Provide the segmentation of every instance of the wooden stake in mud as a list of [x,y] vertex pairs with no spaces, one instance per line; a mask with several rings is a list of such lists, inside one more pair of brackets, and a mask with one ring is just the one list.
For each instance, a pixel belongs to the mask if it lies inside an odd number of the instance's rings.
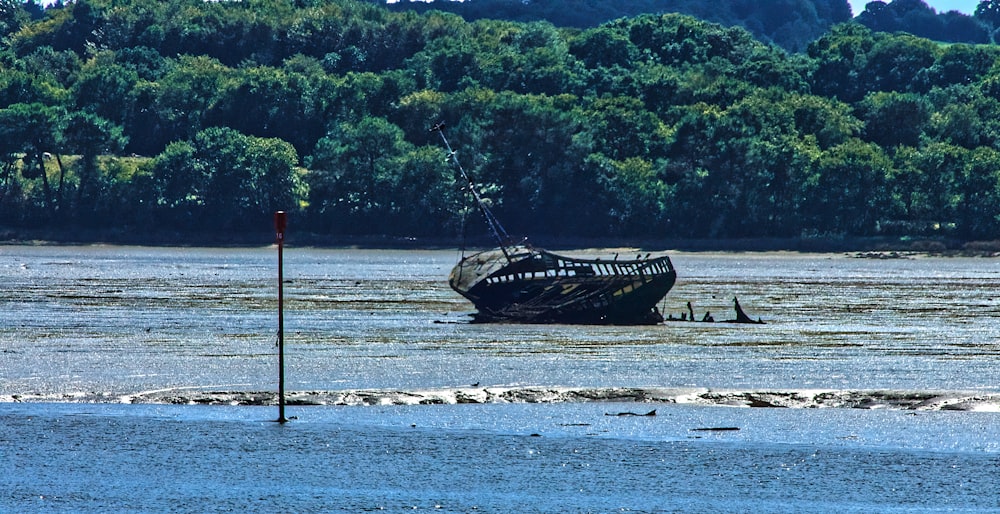
[[278,250],[278,362],[279,373],[278,390],[278,402],[279,410],[277,422],[282,423],[287,422],[284,412],[285,405],[284,388],[284,362],[283,341],[284,337],[283,322],[283,252],[284,234],[287,224],[287,217],[285,211],[276,211],[274,217]]

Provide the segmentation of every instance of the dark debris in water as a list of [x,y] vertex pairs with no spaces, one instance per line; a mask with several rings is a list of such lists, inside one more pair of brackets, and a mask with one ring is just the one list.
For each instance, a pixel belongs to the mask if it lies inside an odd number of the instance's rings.
[[656,411],[655,409],[646,413],[624,412],[620,412],[612,414],[613,413],[605,413],[605,416],[616,416],[620,417],[624,416],[645,417],[651,417],[656,416]]
[[911,259],[917,254],[914,252],[884,251],[869,251],[865,252],[858,252],[854,254],[854,258],[883,260],[892,259]]

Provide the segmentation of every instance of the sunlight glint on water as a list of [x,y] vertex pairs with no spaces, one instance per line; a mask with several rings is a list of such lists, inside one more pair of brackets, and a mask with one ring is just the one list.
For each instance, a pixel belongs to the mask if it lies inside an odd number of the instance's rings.
[[[839,409],[755,409],[664,404],[594,403],[291,407],[292,423],[277,426],[272,408],[115,404],[142,391],[274,391],[276,259],[274,249],[228,249],[0,246],[0,396],[9,400],[0,404],[0,512],[156,512],[257,511],[348,512],[379,510],[453,512],[999,512],[1000,413]],[[445,278],[458,252],[285,249],[287,386],[291,390],[418,390],[461,387],[680,387],[758,391],[804,389],[998,392],[1000,260],[988,259],[863,260],[837,255],[761,254],[674,254],[679,280],[660,310],[678,317],[689,300],[699,316],[709,309],[717,320],[728,318],[735,295],[750,315],[768,322],[758,326],[677,322],[651,327],[476,325],[467,323],[471,306],[447,287]],[[75,403],[12,403],[16,396]],[[656,417],[606,415],[656,409]]]

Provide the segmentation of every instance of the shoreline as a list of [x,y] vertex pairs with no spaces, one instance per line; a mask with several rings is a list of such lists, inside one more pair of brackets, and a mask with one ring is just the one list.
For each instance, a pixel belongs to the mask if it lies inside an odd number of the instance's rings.
[[[634,387],[556,387],[552,386],[490,387],[469,386],[456,388],[433,388],[407,391],[395,389],[367,389],[332,391],[291,391],[286,394],[286,406],[349,406],[353,407],[481,404],[543,404],[574,403],[639,404],[646,406],[678,404],[743,408],[838,409],[921,411],[955,411],[1000,412],[1000,392],[970,391],[850,390],[814,389],[738,390],[694,388]],[[48,395],[18,394],[0,395],[0,403],[134,404],[239,406],[274,406],[278,403],[276,391],[201,390],[185,387],[125,394],[97,393],[68,393]]]
[[[768,252],[783,251],[803,253],[856,253],[858,257],[891,258],[910,255],[1000,257],[1000,241],[968,241],[940,238],[874,237],[685,239],[667,238],[656,239],[615,237],[599,238],[539,236],[530,240],[534,246],[555,251],[568,251],[603,248],[636,248],[644,251],[715,252]],[[264,247],[274,244],[274,234],[269,231],[230,233],[206,232],[182,232],[132,233],[114,230],[43,230],[0,228],[0,245],[21,246],[55,246],[94,245],[168,247]],[[463,242],[453,237],[413,237],[380,235],[362,236],[325,235],[291,230],[286,234],[285,245],[298,247],[421,250],[452,249],[462,247]],[[486,237],[465,241],[467,248],[494,248],[496,243]]]

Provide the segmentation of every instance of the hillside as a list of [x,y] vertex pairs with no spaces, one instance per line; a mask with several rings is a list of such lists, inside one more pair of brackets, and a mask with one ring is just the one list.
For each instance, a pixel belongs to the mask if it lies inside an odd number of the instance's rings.
[[288,209],[297,228],[322,235],[445,238],[479,230],[466,196],[430,126],[444,120],[453,146],[511,233],[567,238],[833,238],[899,236],[994,240],[1000,236],[1000,82],[995,46],[943,45],[909,35],[874,32],[857,23],[837,24],[793,55],[761,42],[746,31],[676,14],[652,14],[616,19],[590,29],[559,28],[545,22],[469,21],[448,13],[393,12],[371,3],[345,0],[206,2],[198,0],[82,0],[35,15],[20,10],[9,17],[0,59],[0,217],[6,230],[111,230],[122,234],[190,233],[221,234],[269,226],[271,211]]
[[[674,13],[685,14],[725,26],[744,28],[762,42],[775,44],[791,52],[804,52],[812,41],[826,33],[835,24],[851,21],[851,8],[846,0],[733,0],[710,2],[702,0],[639,0],[627,2],[612,0],[405,0],[391,3],[379,2],[396,11],[426,12],[436,10],[455,13],[467,20],[500,19],[523,22],[546,21],[561,27],[592,28],[615,19],[640,15]],[[883,32],[904,32],[942,42],[991,43],[1000,15],[1000,4],[984,2],[986,8],[981,16],[969,16],[956,12],[937,12],[922,0],[870,1],[855,20],[873,30]]]
[[426,12],[436,10],[455,13],[467,20],[500,19],[522,22],[547,21],[559,27],[591,28],[619,18],[629,18],[645,14],[660,14],[673,13],[690,15],[706,21],[728,26],[745,28],[761,41],[775,44],[790,51],[804,51],[810,42],[824,34],[834,25],[851,20],[851,10],[847,0],[739,0],[719,2],[706,2],[702,0],[638,0],[626,2],[611,0],[476,0],[454,1],[450,0],[422,1],[403,0],[384,4],[394,11]]

